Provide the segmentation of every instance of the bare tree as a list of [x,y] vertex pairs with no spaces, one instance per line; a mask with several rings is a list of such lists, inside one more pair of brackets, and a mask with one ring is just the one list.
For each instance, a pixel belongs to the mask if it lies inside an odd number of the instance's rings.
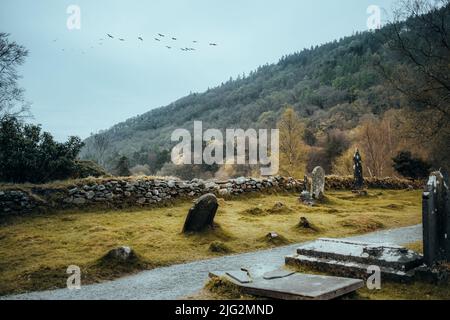
[[106,153],[108,150],[111,144],[110,137],[105,134],[100,133],[95,135],[92,138],[92,146],[94,150],[96,160],[101,166],[105,167],[105,159]]
[[17,67],[23,64],[28,52],[24,47],[12,42],[8,39],[9,35],[5,33],[0,33],[0,117],[11,116],[18,117],[26,115],[26,114],[29,109],[29,103],[26,102],[24,96],[24,90],[18,86],[18,82],[19,76],[17,71]]
[[[450,135],[450,0],[402,0],[398,8],[395,12],[395,19],[383,32],[388,44],[388,53],[396,59],[392,65],[379,63],[383,74],[393,87],[403,94],[406,99],[410,113],[408,117],[411,122],[409,136],[422,145],[431,144],[430,150],[438,163],[445,163],[450,155],[450,147],[448,143]],[[442,149],[442,143],[433,144],[433,141],[447,141],[447,147]]]

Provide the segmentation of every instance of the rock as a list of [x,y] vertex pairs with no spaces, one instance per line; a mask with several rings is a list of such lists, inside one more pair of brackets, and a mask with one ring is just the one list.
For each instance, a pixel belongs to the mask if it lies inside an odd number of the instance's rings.
[[216,183],[214,182],[208,182],[205,184],[205,188],[208,189],[216,189],[217,187]]
[[223,196],[227,196],[231,193],[227,190],[229,189],[220,189],[219,191],[219,195]]
[[86,199],[82,198],[75,198],[72,203],[76,205],[82,205],[86,203]]
[[69,195],[74,195],[76,192],[77,194],[78,188],[74,188],[69,190]]
[[312,173],[312,195],[314,199],[320,199],[323,197],[325,189],[325,172],[323,168],[319,166],[314,169]]
[[5,192],[1,191],[0,192],[0,197],[4,196],[5,194]]
[[98,185],[97,187],[97,191],[103,191],[107,188],[103,185]]
[[62,201],[65,203],[72,203],[73,201],[73,197],[69,197],[67,198],[66,198]]
[[93,191],[88,191],[86,195],[86,198],[89,200],[93,199],[95,196],[95,192]]
[[273,240],[279,238],[279,235],[275,232],[272,232],[268,233],[266,237],[270,240]]
[[247,180],[245,177],[240,177],[236,179],[236,184],[241,185],[245,184]]
[[131,192],[127,191],[124,192],[125,197],[131,197]]
[[171,180],[169,182],[168,180],[167,186],[170,188],[175,188],[177,183],[175,182],[177,181]]
[[214,220],[218,207],[218,202],[216,196],[212,194],[206,194],[195,201],[194,206],[190,209],[185,222],[183,229],[183,233],[194,232],[199,232],[203,231],[208,228],[214,228]]
[[130,247],[126,246],[122,246],[109,251],[105,257],[106,259],[111,260],[122,262],[125,262],[135,258],[135,254],[133,250]]
[[139,198],[137,201],[137,203],[141,205],[145,204],[146,200],[146,198]]

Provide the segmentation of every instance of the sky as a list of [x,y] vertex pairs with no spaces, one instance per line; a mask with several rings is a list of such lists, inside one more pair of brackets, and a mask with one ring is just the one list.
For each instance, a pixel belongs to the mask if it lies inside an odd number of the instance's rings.
[[[283,56],[367,29],[368,7],[375,4],[382,9],[382,21],[388,20],[395,0],[138,0],[0,0],[0,32],[10,33],[10,39],[26,47],[30,55],[19,71],[22,77],[20,84],[26,91],[26,97],[32,104],[32,117],[29,121],[42,125],[43,129],[52,133],[57,140],[62,141],[72,134],[85,138],[91,134],[108,128],[115,124],[158,107],[164,106],[192,92],[203,92],[241,74],[249,72],[266,63],[275,63]],[[80,29],[68,29],[67,20],[74,16],[66,11],[72,4],[80,9]],[[181,51],[183,47],[195,48],[195,51]],[[107,37],[108,32],[114,39]],[[208,44],[217,43],[217,47]]]

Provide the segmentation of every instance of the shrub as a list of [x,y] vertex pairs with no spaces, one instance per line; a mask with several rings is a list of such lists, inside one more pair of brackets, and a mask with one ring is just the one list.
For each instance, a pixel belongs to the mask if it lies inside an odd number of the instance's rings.
[[61,180],[69,178],[77,171],[76,159],[83,145],[79,137],[70,137],[68,141],[64,143],[60,143],[55,141],[50,133],[42,132],[40,126],[29,124],[24,124],[15,117],[5,116],[0,119],[0,181],[18,183],[28,182],[35,183],[42,183],[54,180]]

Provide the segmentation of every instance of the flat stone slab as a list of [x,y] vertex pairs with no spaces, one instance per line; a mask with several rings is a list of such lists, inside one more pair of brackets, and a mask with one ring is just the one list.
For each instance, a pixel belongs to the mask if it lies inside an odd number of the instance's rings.
[[323,238],[316,241],[303,245],[297,249],[297,254],[302,256],[356,263],[367,265],[377,265],[375,266],[390,268],[405,272],[423,264],[423,256],[413,251],[400,246],[388,244],[375,244],[360,242]]
[[[219,278],[223,277],[240,287],[243,293],[258,296],[276,299],[287,300],[331,300],[355,291],[363,287],[365,283],[361,280],[346,278],[314,275],[279,271],[270,272],[263,277],[252,278],[250,283],[243,283],[228,275],[232,274],[236,271],[224,271],[222,272],[212,272],[209,274],[210,278]],[[276,274],[278,277],[270,277]]]
[[[361,279],[366,279],[371,275],[367,271],[371,265],[357,262],[348,262],[300,255],[296,255],[285,256],[285,261],[286,265],[297,266],[305,266],[320,271],[336,275]],[[414,269],[407,272],[388,267],[382,267],[381,265],[380,269],[383,279],[401,282],[409,282],[413,280],[415,275]]]

